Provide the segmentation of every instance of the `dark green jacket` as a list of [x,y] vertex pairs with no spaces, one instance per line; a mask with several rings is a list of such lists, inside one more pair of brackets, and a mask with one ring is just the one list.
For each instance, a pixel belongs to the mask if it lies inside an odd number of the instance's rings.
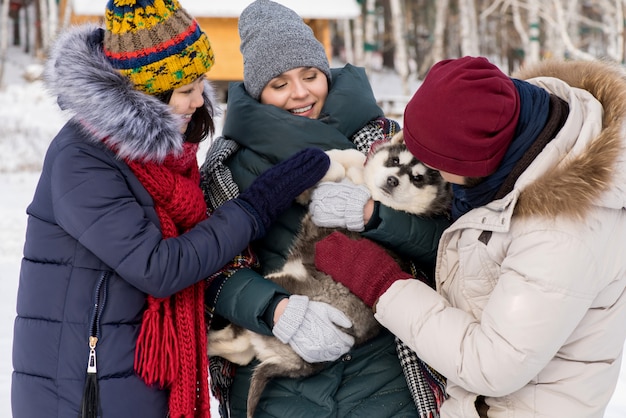
[[[306,146],[327,149],[357,148],[366,152],[372,140],[383,139],[383,130],[374,128],[372,121],[382,117],[364,72],[359,68],[348,65],[344,68],[332,70],[333,82],[320,119],[313,120],[294,115],[273,106],[263,105],[252,99],[245,91],[242,83],[231,84],[229,92],[228,112],[223,131],[225,137],[235,140],[241,147],[227,162],[236,183],[242,191],[263,171]],[[387,331],[364,346],[354,349],[319,374],[305,379],[276,379],[268,384],[257,410],[256,417],[417,417],[395,350],[393,338]],[[279,296],[287,293],[251,269],[242,269],[229,278],[222,287],[215,309],[217,314],[233,322],[259,333],[271,335],[271,314]],[[427,268],[434,262],[438,240],[442,232],[449,224],[447,219],[427,220],[376,204],[376,210],[363,235],[378,241],[419,262]],[[281,268],[307,208],[294,204],[270,229],[266,237],[253,245],[265,273]],[[233,388],[232,417],[244,417],[251,366],[238,367]],[[378,137],[363,134],[364,130],[376,132]]]

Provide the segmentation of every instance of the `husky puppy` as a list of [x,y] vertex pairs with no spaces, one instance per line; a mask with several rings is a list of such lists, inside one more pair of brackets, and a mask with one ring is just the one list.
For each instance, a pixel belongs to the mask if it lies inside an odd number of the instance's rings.
[[[372,198],[391,208],[415,214],[427,216],[444,213],[448,210],[451,198],[451,186],[442,179],[438,171],[430,169],[417,160],[405,147],[401,132],[391,140],[373,147],[364,165],[365,156],[357,150],[328,150],[331,161],[329,172],[322,181],[338,181],[346,177],[358,184],[365,184],[370,191]],[[381,329],[371,310],[345,287],[328,276],[316,270],[314,263],[315,243],[324,238],[337,229],[317,227],[311,220],[310,215],[306,215],[286,262],[282,269],[267,276],[293,294],[307,295],[311,300],[326,302],[343,311],[354,324],[347,332],[354,337],[356,347],[377,335]],[[246,365],[256,357],[259,362],[252,375],[248,397],[247,410],[248,417],[252,417],[264,388],[269,380],[275,377],[299,378],[317,373],[325,367],[325,363],[308,363],[295,353],[288,344],[284,344],[274,337],[261,335],[232,324],[223,329],[209,331],[208,355],[223,357],[234,363]],[[360,237],[359,233],[342,229],[343,233],[352,238]],[[406,271],[411,267],[394,256]],[[309,195],[300,196],[299,201],[307,200]]]

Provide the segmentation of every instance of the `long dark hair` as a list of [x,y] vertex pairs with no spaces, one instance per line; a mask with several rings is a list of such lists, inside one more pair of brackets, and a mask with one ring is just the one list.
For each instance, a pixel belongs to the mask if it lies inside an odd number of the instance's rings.
[[[190,122],[185,133],[185,141],[192,143],[199,143],[208,137],[213,135],[215,131],[215,126],[213,118],[214,110],[213,104],[207,95],[203,92],[204,105],[196,110],[193,114]],[[174,90],[168,90],[168,91],[155,95],[159,100],[168,105]]]

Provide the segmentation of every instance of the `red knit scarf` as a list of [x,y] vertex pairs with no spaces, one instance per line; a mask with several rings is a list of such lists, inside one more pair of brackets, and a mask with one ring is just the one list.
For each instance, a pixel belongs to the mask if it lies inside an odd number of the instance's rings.
[[[147,384],[170,389],[169,410],[171,418],[210,418],[210,403],[209,399],[207,345],[204,315],[204,293],[205,281],[203,280],[167,298],[148,297],[135,354],[135,370]],[[171,238],[183,233],[207,217],[205,201],[199,185],[200,177],[196,157],[198,144],[185,143],[183,155],[178,156],[168,156],[162,164],[127,161],[133,172],[153,198],[164,238]]]

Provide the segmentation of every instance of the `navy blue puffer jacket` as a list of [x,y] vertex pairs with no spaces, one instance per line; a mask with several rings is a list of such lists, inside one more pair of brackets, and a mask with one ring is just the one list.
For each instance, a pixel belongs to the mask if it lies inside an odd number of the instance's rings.
[[[101,32],[90,26],[73,29],[60,38],[46,68],[46,81],[61,104],[75,115],[52,141],[46,156],[41,177],[32,202],[28,208],[28,223],[19,285],[13,347],[12,408],[14,418],[77,418],[86,376],[89,349],[88,340],[92,328],[97,329],[99,338],[96,349],[99,390],[103,418],[167,417],[167,392],[147,386],[133,371],[135,347],[147,296],[167,297],[209,276],[225,264],[259,234],[260,227],[251,215],[236,201],[229,202],[190,231],[176,238],[163,239],[151,197],[120,157],[102,144],[100,138],[114,134],[119,147],[140,158],[152,158],[180,147],[183,139],[167,106],[153,97],[133,91],[127,80],[108,65],[101,51]],[[128,142],[123,136],[134,131]],[[210,99],[205,89],[205,101]],[[135,112],[139,105],[143,113]]]

